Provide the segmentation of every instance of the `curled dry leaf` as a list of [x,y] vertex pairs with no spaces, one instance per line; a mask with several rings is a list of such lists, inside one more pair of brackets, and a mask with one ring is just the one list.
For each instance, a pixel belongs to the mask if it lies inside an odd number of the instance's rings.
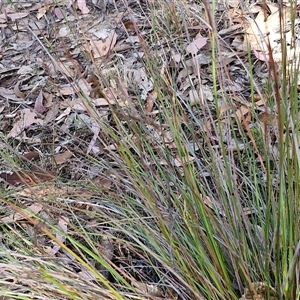
[[17,102],[21,102],[22,100],[22,98],[16,96],[15,94],[16,93],[11,90],[7,89],[3,87],[0,87],[0,96],[1,96],[6,99],[11,100],[13,100]]
[[232,115],[234,118],[234,115],[236,115],[240,122],[243,122],[244,119],[247,114],[251,114],[251,109],[250,111],[249,107],[243,105],[238,109],[236,110],[235,114]]
[[55,120],[58,121],[64,118],[64,117],[69,115],[71,111],[71,108],[70,107],[66,108],[58,117],[57,116]]
[[49,4],[47,5],[46,5],[40,8],[37,13],[37,18],[38,20],[42,18],[52,6],[53,5]]
[[135,25],[136,26],[134,21],[132,20],[128,20],[122,23],[124,24],[124,25],[127,30],[131,30],[135,29]]
[[288,66],[294,69],[294,66],[298,65],[299,49],[299,33],[298,25],[300,21],[299,16],[292,11],[289,7],[278,8],[268,5],[267,8],[264,6],[258,6],[258,12],[254,20],[249,17],[249,21],[245,24],[245,36],[244,43],[240,49],[247,50],[250,44],[251,50],[256,50],[255,55],[261,60],[268,61],[269,47],[272,49],[272,55],[275,62],[281,62],[283,57],[282,40],[282,34],[284,31],[284,38],[285,42],[284,55],[288,61],[292,61],[292,64]]
[[[92,139],[89,145],[87,150],[87,154],[88,154],[93,150],[94,146],[94,145],[96,142],[97,141],[100,130],[100,126],[97,121],[93,118],[92,119],[92,126],[91,130],[94,134]],[[94,149],[96,150],[96,148]],[[98,151],[94,151],[96,152]]]
[[145,113],[150,113],[152,110],[158,94],[157,93],[154,89],[147,97],[146,100],[146,104],[144,110]]
[[48,92],[43,91],[43,104],[45,108],[48,108],[52,106],[53,104],[53,94],[52,94]]
[[41,114],[45,112],[46,109],[43,104],[43,94],[41,89],[38,96],[36,99],[35,103],[34,108],[37,112]]

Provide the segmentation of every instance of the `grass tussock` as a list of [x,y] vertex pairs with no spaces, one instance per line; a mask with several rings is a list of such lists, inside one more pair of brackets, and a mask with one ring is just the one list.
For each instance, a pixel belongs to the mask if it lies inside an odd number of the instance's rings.
[[[127,73],[121,55],[93,66],[98,83],[91,79],[93,92],[112,102],[102,110],[96,109],[83,89],[79,93],[84,104],[86,120],[80,114],[74,115],[72,130],[63,131],[62,123],[54,122],[52,128],[36,128],[44,142],[34,147],[42,154],[39,162],[21,159],[19,153],[32,148],[25,141],[9,138],[2,132],[0,154],[1,160],[17,174],[14,180],[27,178],[18,189],[1,188],[0,292],[2,299],[292,299],[299,299],[299,186],[299,112],[297,82],[298,74],[289,74],[288,65],[283,62],[279,73],[269,48],[268,75],[264,82],[258,82],[255,71],[257,60],[250,51],[242,58],[235,53],[233,62],[226,64],[224,54],[224,39],[218,33],[223,25],[218,2],[197,4],[181,1],[150,2],[146,5],[140,3],[131,13],[140,12],[134,18],[143,20],[143,26],[134,25],[133,31],[139,41],[139,61],[152,87],[145,98],[142,87],[133,85],[132,74]],[[210,42],[202,52],[211,55],[207,63],[199,63],[199,57],[186,54],[186,47],[195,37],[194,28],[201,28],[201,34]],[[54,61],[61,61],[60,53],[65,47],[56,49],[54,44],[40,40],[46,55]],[[236,73],[248,75],[248,85],[242,90],[235,88],[231,66],[236,62]],[[67,163],[58,164],[52,159],[58,147],[71,150],[72,154]],[[49,168],[56,171],[53,179],[33,184],[34,178],[47,176],[41,171]],[[95,139],[94,146],[101,150],[97,152],[87,151],[91,139]],[[257,94],[265,101],[263,106],[257,106]],[[76,78],[84,75],[80,67],[76,66]],[[85,51],[81,63],[92,60]],[[192,94],[197,91],[197,100]]]

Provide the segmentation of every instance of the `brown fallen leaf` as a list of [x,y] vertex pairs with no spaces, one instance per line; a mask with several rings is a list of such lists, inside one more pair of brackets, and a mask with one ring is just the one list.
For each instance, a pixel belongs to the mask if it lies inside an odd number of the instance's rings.
[[47,112],[45,117],[43,121],[43,125],[45,125],[49,123],[50,121],[54,120],[57,115],[59,111],[59,107],[58,103],[53,103],[53,104],[49,109]]
[[144,108],[144,112],[147,113],[151,113],[152,110],[155,102],[157,98],[158,94],[155,89],[147,96],[146,100],[146,104]]
[[1,96],[6,99],[15,101],[16,103],[20,103],[24,101],[22,98],[16,96],[15,92],[9,89],[2,87],[0,87],[0,96]]
[[43,104],[43,93],[41,89],[38,96],[36,99],[35,103],[34,108],[37,112],[41,114],[45,112],[46,110],[46,109]]
[[89,12],[89,10],[87,6],[86,5],[86,1],[84,0],[78,0],[77,3],[78,8],[80,9],[83,15],[86,14],[90,13]]
[[59,8],[57,7],[55,8],[54,9],[54,13],[58,20],[60,20],[64,19],[65,15],[65,14],[62,9],[63,8]]
[[5,23],[7,20],[8,19],[12,21],[14,21],[18,19],[25,18],[30,13],[26,12],[21,12],[23,13],[14,13],[0,14],[0,21],[1,23]]
[[56,172],[51,171],[47,171],[40,169],[36,168],[31,171],[25,171],[13,172],[12,174],[2,173],[0,174],[0,178],[4,179],[6,182],[13,186],[17,186],[25,184],[26,185],[31,185],[44,182],[50,182],[55,180],[57,176]]
[[54,155],[54,159],[56,163],[57,164],[59,165],[65,163],[69,158],[73,156],[73,153],[70,151],[69,150],[65,151],[65,152]]
[[21,159],[26,160],[24,161],[29,161],[27,160],[32,161],[37,160],[40,156],[39,152],[35,151],[30,151],[32,152],[28,152],[22,155],[21,154]]
[[51,8],[53,5],[54,4],[49,4],[47,5],[46,5],[40,8],[38,11],[36,17],[37,15],[37,19],[41,19]]
[[22,92],[20,91],[19,86],[21,83],[21,81],[19,81],[15,84],[14,88],[14,92],[17,97],[20,98],[24,99],[26,95]]
[[131,30],[135,29],[135,25],[136,26],[134,21],[132,20],[128,20],[122,23],[124,24],[124,25],[127,30]]
[[202,48],[206,45],[208,38],[202,36],[198,33],[194,41],[191,42],[186,48],[186,52],[190,54],[195,54]]
[[117,39],[117,35],[115,31],[112,31],[108,37],[106,38],[105,42],[101,41],[93,40],[91,40],[91,45],[94,56],[94,58],[99,58],[104,56],[113,48],[116,43]]
[[92,184],[93,188],[97,187],[105,190],[110,190],[112,183],[111,179],[108,177],[102,175],[98,175],[97,177],[92,180]]
[[101,129],[99,124],[93,117],[92,119],[92,123],[93,121],[92,125],[91,130],[94,134],[94,135],[91,141],[90,142],[90,143],[87,150],[87,154],[89,154],[93,149],[96,142],[97,141],[100,130]]
[[9,132],[8,137],[15,137],[22,133],[23,130],[27,127],[34,123],[43,124],[43,120],[39,118],[38,117],[38,116],[34,111],[29,108],[25,108],[19,111],[20,116],[19,119],[14,125],[11,131]]

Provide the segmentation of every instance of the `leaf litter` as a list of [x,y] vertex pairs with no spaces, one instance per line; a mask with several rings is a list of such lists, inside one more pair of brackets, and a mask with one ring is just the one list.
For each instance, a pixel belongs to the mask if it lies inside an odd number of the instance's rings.
[[[33,165],[27,162],[22,170],[11,169],[9,173],[1,173],[2,184],[13,191],[11,195],[24,206],[23,213],[13,212],[1,217],[1,224],[6,225],[14,223],[21,226],[26,218],[39,218],[42,214],[61,229],[56,235],[56,239],[65,244],[67,234],[79,235],[72,218],[65,209],[51,208],[51,196],[71,206],[85,222],[86,227],[93,226],[92,210],[105,207],[106,202],[100,203],[89,189],[89,184],[105,191],[111,191],[118,182],[118,175],[105,173],[105,169],[95,168],[93,164],[85,159],[86,155],[103,156],[103,160],[110,161],[109,151],[116,151],[119,145],[105,135],[98,120],[110,125],[114,123],[109,114],[115,113],[124,124],[143,123],[154,148],[164,142],[173,151],[172,164],[179,169],[195,160],[192,150],[183,162],[176,154],[176,147],[170,129],[159,127],[156,118],[161,113],[157,101],[159,91],[155,90],[152,78],[140,61],[144,55],[141,37],[146,40],[150,30],[141,26],[144,16],[140,6],[125,7],[122,1],[92,1],[93,5],[79,1],[61,1],[59,7],[52,1],[18,2],[18,6],[2,4],[5,10],[0,16],[3,32],[1,43],[0,85],[1,139],[18,146],[16,150],[20,156],[38,148],[44,157],[39,157]],[[241,122],[248,133],[251,125],[250,108],[250,93],[247,52],[249,45],[254,56],[264,64],[269,60],[266,49],[266,36],[269,37],[276,61],[280,61],[281,49],[278,40],[278,29],[271,25],[278,22],[279,18],[278,8],[271,4],[267,13],[262,6],[255,6],[257,18],[249,20],[250,10],[246,22],[240,20],[244,13],[236,1],[230,1],[229,16],[218,30],[222,48],[216,62],[217,68],[230,75],[220,80],[218,95],[213,94],[213,85],[211,47],[206,20],[202,24],[191,16],[190,37],[184,40],[184,52],[174,43],[168,60],[161,54],[162,65],[161,76],[167,81],[171,71],[178,85],[177,96],[184,103],[189,103],[191,111],[201,119],[201,113],[192,107],[212,105],[215,97],[225,92],[232,96],[233,102],[224,104],[221,111],[226,115],[228,111]],[[74,264],[74,258],[62,250],[60,245],[46,239],[39,237],[40,229],[35,227],[37,243],[43,245],[45,254],[63,258],[69,270],[91,284],[97,279],[79,263]],[[130,258],[115,249],[123,247],[119,236],[106,232],[97,249],[113,268],[113,261],[121,260],[128,261],[134,257],[138,260],[137,255],[131,251]],[[141,273],[139,278],[146,277],[148,281],[132,280],[132,286],[153,297],[168,297],[157,286],[154,280]],[[223,214],[221,206],[207,197],[207,206],[214,210],[219,206],[219,213]],[[155,46],[163,52],[170,53],[162,36],[161,41]],[[257,110],[262,111],[266,103],[261,94],[256,104]],[[211,123],[207,121],[203,127],[204,131],[213,133]],[[98,268],[106,279],[110,278],[109,271]],[[48,52],[41,45],[46,37],[49,43]],[[127,138],[138,143],[137,137],[132,132]],[[228,147],[236,147],[228,134]],[[77,184],[63,184],[63,177]],[[284,13],[289,31],[290,21],[288,15]],[[143,109],[137,103],[138,96],[143,102]],[[87,53],[91,59],[85,59],[81,53]],[[288,49],[288,57],[292,58],[292,49]],[[219,13],[225,8],[219,3]],[[162,159],[161,165],[169,164]],[[129,11],[135,11],[135,18]],[[8,155],[16,154],[12,150]],[[257,86],[264,84],[258,81]],[[33,252],[38,253],[37,247]],[[49,144],[53,146],[50,151]]]

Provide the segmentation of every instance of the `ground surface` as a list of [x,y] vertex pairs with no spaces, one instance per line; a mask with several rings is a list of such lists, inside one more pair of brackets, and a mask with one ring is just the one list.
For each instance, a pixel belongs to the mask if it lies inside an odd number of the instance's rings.
[[[156,1],[97,1],[61,1],[59,6],[50,1],[16,1],[12,4],[2,3],[0,19],[1,34],[0,71],[0,105],[1,187],[7,191],[21,204],[66,232],[72,231],[68,223],[71,218],[80,219],[88,230],[97,226],[92,214],[96,206],[89,206],[86,201],[97,203],[98,207],[114,208],[106,203],[109,199],[93,201],[93,188],[98,187],[104,194],[123,193],[129,191],[119,179],[127,177],[117,165],[125,162],[110,155],[118,146],[99,124],[96,119],[114,128],[114,113],[130,128],[132,123],[143,123],[149,129],[147,133],[154,146],[163,141],[174,147],[171,132],[166,128],[163,133],[159,131],[160,107],[155,103],[158,92],[148,69],[152,66],[144,67],[148,55],[153,55],[153,63],[161,65],[160,74],[166,86],[176,90],[177,96],[190,104],[192,112],[196,114],[213,139],[212,119],[206,118],[204,111],[192,108],[207,104],[213,111],[213,72],[218,71],[218,95],[225,94],[233,100],[234,105],[226,103],[220,105],[221,115],[236,114],[242,123],[252,145],[257,148],[258,161],[260,161],[258,146],[250,130],[250,108],[255,104],[257,113],[262,118],[256,120],[258,126],[264,126],[272,112],[262,91],[269,75],[265,61],[269,60],[263,53],[260,42],[253,38],[251,21],[245,22],[250,14],[248,7],[240,7],[233,0],[227,5],[220,4],[214,17],[217,25],[214,32],[219,40],[217,61],[212,61],[212,47],[210,19],[205,5],[193,1],[167,2],[157,5]],[[21,210],[17,213],[3,202],[0,223],[13,231],[19,232],[21,227],[32,239],[33,252],[58,257],[66,262],[71,273],[89,282],[91,274],[80,265],[75,266],[59,245],[39,235],[39,225],[24,221],[25,217]],[[153,289],[152,297],[174,297],[174,291],[154,289],[155,275],[137,253],[130,253],[130,249],[104,238],[98,247],[117,267],[130,268],[139,289]],[[257,7],[256,17],[264,15],[263,22],[278,17],[277,6],[271,3],[267,10]],[[2,244],[5,249],[18,252],[18,246],[7,239],[8,234],[3,232]],[[245,31],[251,38],[253,66],[248,64],[248,50],[245,43]],[[67,199],[74,212],[75,217],[60,209],[60,199]],[[255,94],[250,88],[250,68],[254,73]],[[176,168],[180,168],[182,164],[174,154],[173,163]],[[237,147],[229,138],[226,142],[228,147]],[[64,238],[57,233],[56,239],[64,244]],[[57,198],[55,209],[49,196]],[[151,27],[151,18],[155,18],[156,28]],[[277,54],[281,53],[278,45],[273,45]],[[271,38],[275,41],[279,40],[275,33]],[[141,281],[149,282],[149,286],[141,285]],[[190,115],[182,116],[188,122]],[[183,32],[177,32],[177,28],[183,28]],[[102,164],[94,164],[95,158]],[[28,279],[27,286],[32,284]],[[134,132],[130,135],[134,140]],[[241,142],[241,148],[246,146]]]
[[[204,6],[192,2],[170,7],[163,5],[156,9],[157,22],[160,26],[156,33],[149,25],[151,4],[130,2],[125,4],[120,1],[109,3],[104,8],[92,3],[79,9],[76,1],[71,6],[67,0],[58,7],[49,2],[42,4],[33,2],[14,5],[3,5],[2,24],[1,79],[1,112],[0,127],[3,139],[8,139],[16,155],[37,150],[41,155],[50,156],[58,166],[74,180],[86,175],[80,162],[75,158],[77,154],[102,155],[105,147],[98,142],[96,138],[105,139],[82,99],[79,88],[88,96],[99,117],[109,122],[110,109],[107,102],[117,105],[119,116],[124,119],[134,119],[154,125],[157,112],[155,104],[157,93],[143,63],[146,42],[150,46],[149,53],[158,56],[162,76],[167,83],[174,78],[179,96],[193,105],[213,100],[212,85],[212,69],[211,42],[208,37],[209,26],[206,19]],[[216,66],[225,71],[220,73],[219,93],[227,93],[234,98],[237,105],[233,108],[242,121],[248,113],[250,90],[249,69],[244,41],[244,25],[248,10],[236,9],[237,4],[232,2],[231,6],[220,5],[216,16],[218,23],[217,33],[221,40],[222,54]],[[185,22],[190,35],[185,37],[180,37],[166,26],[177,24],[165,24],[167,11],[173,9],[175,14],[182,8],[183,16],[179,16],[180,20]],[[258,92],[268,74],[265,64],[256,59],[254,66],[256,87]],[[265,111],[265,100],[258,93],[255,99],[258,111]],[[136,111],[137,94],[142,102],[145,111]],[[225,102],[220,113],[225,114],[232,109]],[[109,140],[105,142],[106,147],[114,147]],[[200,63],[201,69],[195,70],[195,62]],[[168,44],[172,33],[174,44]],[[157,35],[155,42],[151,43],[152,35]],[[182,38],[185,49],[183,55],[181,47]],[[201,83],[197,76],[196,71],[201,73]],[[227,12],[220,18],[223,9]],[[88,172],[88,166],[83,162],[84,167]],[[128,107],[131,112],[127,115]]]

